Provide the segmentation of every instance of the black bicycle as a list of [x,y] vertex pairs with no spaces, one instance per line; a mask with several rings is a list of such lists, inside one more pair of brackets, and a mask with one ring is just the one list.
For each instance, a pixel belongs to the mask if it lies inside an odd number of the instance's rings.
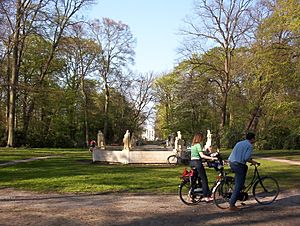
[[[183,173],[181,177],[181,182],[179,186],[178,194],[182,202],[187,205],[195,205],[199,203],[203,200],[203,195],[201,179],[196,168],[192,167],[189,171],[185,168]],[[212,161],[207,161],[207,165],[212,168],[213,167],[217,172],[218,170],[219,174],[210,192],[212,192],[213,189],[223,177],[224,175],[224,163],[221,156],[219,152],[217,152],[210,155],[218,158],[218,160]]]
[[[252,179],[248,185],[244,187],[244,188],[240,193],[238,200],[245,201],[249,199],[248,193],[252,187],[252,192],[253,196],[258,203],[263,205],[267,205],[273,203],[276,199],[279,193],[279,186],[277,180],[270,176],[260,176],[258,169],[259,163],[253,167],[255,167]],[[213,193],[214,204],[218,207],[222,209],[229,208],[229,200],[232,194],[234,186],[234,178],[230,176],[227,176],[225,172],[222,178],[213,189],[212,193]]]
[[171,165],[176,165],[183,164],[188,165],[190,161],[190,152],[186,150],[181,150],[183,151],[177,150],[175,154],[171,155],[167,158],[168,163]]

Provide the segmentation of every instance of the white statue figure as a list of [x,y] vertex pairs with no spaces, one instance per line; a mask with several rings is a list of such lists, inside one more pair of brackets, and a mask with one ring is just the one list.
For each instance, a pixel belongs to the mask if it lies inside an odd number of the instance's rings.
[[124,136],[123,141],[124,146],[123,150],[130,150],[131,146],[130,141],[130,134],[129,130],[127,130]]
[[211,130],[207,130],[207,139],[206,143],[204,147],[204,150],[206,150],[210,148],[212,144],[212,135],[210,131]]
[[178,149],[178,151],[182,150],[182,138],[181,133],[179,130],[177,133],[177,137],[175,139],[175,145],[174,149],[177,151]]
[[174,150],[178,150],[178,137],[175,138],[174,146]]
[[182,139],[181,132],[179,130],[177,133],[178,140],[181,140]]
[[105,141],[103,133],[99,130],[97,136],[97,144],[100,149],[105,149]]

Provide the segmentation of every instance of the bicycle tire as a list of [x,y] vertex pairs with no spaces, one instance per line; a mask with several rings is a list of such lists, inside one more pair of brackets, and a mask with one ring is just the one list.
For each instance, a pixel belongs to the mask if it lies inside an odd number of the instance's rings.
[[170,155],[167,159],[168,163],[171,165],[178,165],[179,161],[179,157],[176,155]]
[[221,209],[225,209],[229,208],[229,200],[232,194],[234,186],[234,178],[232,177],[226,177],[225,179],[217,183],[217,185],[213,188],[212,193],[213,191],[213,201],[216,206]]
[[266,177],[263,177],[257,181],[255,183],[253,187],[253,195],[255,199],[259,204],[266,205],[273,203],[276,199],[279,193],[279,186],[277,180],[272,177],[268,176],[264,176]]
[[189,181],[183,181],[179,186],[179,190],[178,192],[180,199],[184,204],[189,205],[194,205],[198,204],[201,200],[203,196],[202,193],[195,193],[191,194],[191,186]]

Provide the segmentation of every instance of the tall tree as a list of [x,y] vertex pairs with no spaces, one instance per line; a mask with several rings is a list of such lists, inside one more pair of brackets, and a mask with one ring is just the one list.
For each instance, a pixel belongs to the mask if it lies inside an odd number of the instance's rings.
[[[88,96],[87,92],[86,83],[87,76],[92,74],[97,69],[95,64],[96,58],[101,52],[99,46],[95,42],[88,38],[87,27],[85,23],[78,23],[71,27],[70,30],[72,37],[64,37],[60,45],[60,53],[62,54],[65,61],[67,74],[74,79],[67,78],[64,74],[62,79],[68,84],[67,80],[71,80],[74,81],[72,89],[77,95],[75,96],[80,96],[82,109],[84,113],[84,120],[85,142],[87,147],[89,143],[89,136],[88,107]],[[73,108],[78,108],[75,103]]]
[[[187,40],[181,50],[183,54],[190,57],[190,62],[196,66],[205,64],[207,68],[207,74],[209,74],[209,81],[216,84],[219,90],[221,97],[221,128],[225,127],[227,119],[227,112],[228,96],[234,82],[234,76],[232,68],[233,60],[235,54],[236,48],[245,43],[247,37],[253,27],[252,19],[250,15],[250,11],[253,0],[232,0],[228,1],[210,0],[197,0],[195,3],[195,19],[186,19],[186,23],[187,27],[182,29],[182,34],[186,36]],[[211,47],[218,47],[218,61],[198,61],[204,58],[195,57],[198,53],[202,53]]]
[[[8,114],[7,127],[8,133],[7,142],[7,146],[13,146],[14,139],[15,121],[15,112],[16,102],[17,88],[19,76],[19,72],[22,60],[22,54],[26,37],[32,31],[33,25],[36,20],[37,16],[37,12],[41,9],[42,5],[42,0],[38,1],[28,0],[15,0],[15,8],[10,8],[13,6],[10,4],[8,5],[2,4],[6,2],[1,2],[2,11],[5,11],[6,19],[10,25],[11,34],[12,38],[11,44],[12,52],[11,73],[9,78],[8,109]],[[14,12],[14,17],[12,17],[11,12]]]
[[[7,146],[13,146],[15,125],[15,113],[16,97],[19,72],[22,60],[23,47],[28,33],[38,33],[51,43],[47,58],[40,72],[39,81],[36,85],[41,86],[46,75],[47,75],[59,43],[65,30],[72,22],[71,20],[78,11],[87,4],[92,2],[92,0],[68,0],[64,1],[56,0],[50,0],[46,1],[40,0],[17,0],[15,7],[15,18],[12,28],[13,34],[12,47],[13,51],[12,58],[12,70],[10,80],[8,127],[8,133]],[[29,114],[33,111],[34,105],[34,100],[30,103],[29,110]],[[8,18],[9,21],[14,21],[9,18]]]
[[107,139],[108,129],[108,121],[110,97],[110,87],[113,87],[114,85],[122,83],[124,79],[124,74],[128,66],[134,62],[134,54],[135,40],[130,30],[129,26],[121,22],[117,22],[111,19],[104,17],[102,21],[96,20],[91,23],[91,27],[94,34],[95,39],[101,48],[102,51],[98,58],[98,69],[100,77],[103,81],[105,93],[105,101],[104,112],[105,116],[104,125],[104,130],[103,132],[106,139]]
[[146,121],[147,120],[151,121],[151,117],[153,114],[153,108],[154,102],[153,89],[154,77],[155,77],[153,72],[150,73],[142,74],[141,74],[131,81],[129,85],[126,89],[127,96],[129,96],[129,100],[133,105],[135,110],[132,116],[135,126],[135,127],[132,132],[139,132],[135,130],[139,130],[142,125],[145,125]]

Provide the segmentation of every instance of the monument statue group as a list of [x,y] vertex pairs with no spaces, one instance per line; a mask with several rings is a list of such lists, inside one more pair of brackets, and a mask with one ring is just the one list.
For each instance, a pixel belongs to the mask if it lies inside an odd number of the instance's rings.
[[[98,161],[110,162],[133,163],[167,163],[167,157],[171,155],[175,152],[181,152],[186,150],[185,142],[182,138],[182,135],[180,131],[177,131],[176,138],[172,135],[169,136],[164,147],[157,145],[157,147],[154,145],[148,146],[150,145],[140,146],[136,147],[137,140],[133,133],[131,135],[129,130],[126,130],[123,139],[123,147],[117,150],[112,148],[112,146],[107,146],[105,140],[104,135],[100,129],[97,135],[97,142],[93,142],[97,145],[94,145],[89,149],[93,154],[93,162]],[[210,131],[211,130],[207,130],[207,136],[206,143],[204,147],[206,149],[210,148],[212,144],[212,135]]]

